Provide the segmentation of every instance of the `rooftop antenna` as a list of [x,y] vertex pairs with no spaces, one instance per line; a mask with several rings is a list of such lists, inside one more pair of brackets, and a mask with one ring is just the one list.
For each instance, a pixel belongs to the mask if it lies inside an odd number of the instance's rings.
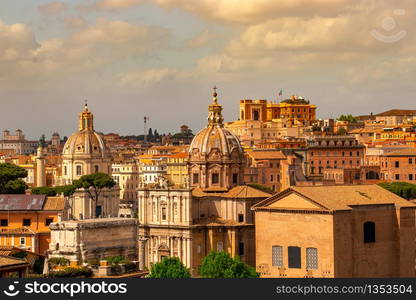
[[147,128],[147,124],[149,120],[149,117],[145,116],[144,117],[144,142],[147,143],[147,139],[148,133]]

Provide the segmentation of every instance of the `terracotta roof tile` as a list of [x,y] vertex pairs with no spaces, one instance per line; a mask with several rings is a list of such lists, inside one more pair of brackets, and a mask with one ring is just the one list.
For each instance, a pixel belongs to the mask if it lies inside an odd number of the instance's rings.
[[220,191],[224,189],[215,190],[208,192],[198,187],[198,188],[193,189],[192,194],[193,197],[210,197],[233,198],[266,198],[270,197],[270,194],[264,192],[249,186],[237,186],[225,192]]
[[299,187],[292,187],[273,196],[253,206],[254,209],[262,207],[266,207],[270,204],[284,197],[290,193],[296,193],[304,197],[328,210],[334,211],[339,210],[350,210],[351,206],[360,205],[371,205],[392,204],[398,207],[412,207],[416,208],[416,205],[392,193],[377,185],[346,185],[342,186],[321,186]]
[[64,209],[65,205],[65,198],[60,196],[56,196],[58,197],[47,197],[43,207],[44,212],[45,211],[61,211]]
[[406,148],[408,149],[404,149],[396,151],[390,152],[384,155],[385,156],[416,156],[416,148]]
[[17,259],[19,258],[14,258],[6,256],[0,256],[0,268],[3,267],[19,266],[24,265],[28,265],[28,264],[25,260]]
[[251,151],[253,152],[248,152],[248,155],[254,159],[260,160],[271,159],[286,159],[286,156],[280,151]]

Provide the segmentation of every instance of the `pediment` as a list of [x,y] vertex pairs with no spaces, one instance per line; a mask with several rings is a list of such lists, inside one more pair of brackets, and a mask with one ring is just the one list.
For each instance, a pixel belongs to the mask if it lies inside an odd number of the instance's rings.
[[293,192],[292,192],[268,204],[266,207],[272,208],[293,209],[303,209],[307,210],[312,209],[317,209],[321,210],[325,208],[318,204],[304,197]]

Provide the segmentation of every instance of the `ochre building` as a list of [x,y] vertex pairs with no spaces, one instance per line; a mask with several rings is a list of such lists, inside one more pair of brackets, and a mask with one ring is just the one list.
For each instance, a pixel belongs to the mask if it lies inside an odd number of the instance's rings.
[[252,208],[255,212],[256,242],[256,266],[262,277],[293,277],[297,278],[310,277],[415,277],[415,211],[416,205],[376,185],[352,185],[350,186],[332,186],[292,187],[257,204]]

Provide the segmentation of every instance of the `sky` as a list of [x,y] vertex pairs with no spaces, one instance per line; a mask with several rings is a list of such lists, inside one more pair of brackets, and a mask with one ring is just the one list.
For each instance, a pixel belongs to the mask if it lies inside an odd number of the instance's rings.
[[94,114],[96,130],[106,133],[115,132],[123,135],[143,133],[143,116],[149,117],[149,126],[161,132],[177,132],[182,124],[188,124],[195,132],[206,126],[207,108],[212,98],[212,86],[218,86],[219,103],[223,104],[225,121],[237,120],[239,99],[266,99],[276,101],[281,88],[285,97],[292,95],[302,96],[318,106],[317,113],[319,118],[335,118],[342,114],[361,114],[378,113],[392,108],[415,109],[416,38],[414,33],[416,0],[123,0],[0,0],[0,130],[22,128],[27,138],[36,139],[43,133],[48,137],[56,130],[63,136],[76,131],[78,114],[87,98],[90,109]]

